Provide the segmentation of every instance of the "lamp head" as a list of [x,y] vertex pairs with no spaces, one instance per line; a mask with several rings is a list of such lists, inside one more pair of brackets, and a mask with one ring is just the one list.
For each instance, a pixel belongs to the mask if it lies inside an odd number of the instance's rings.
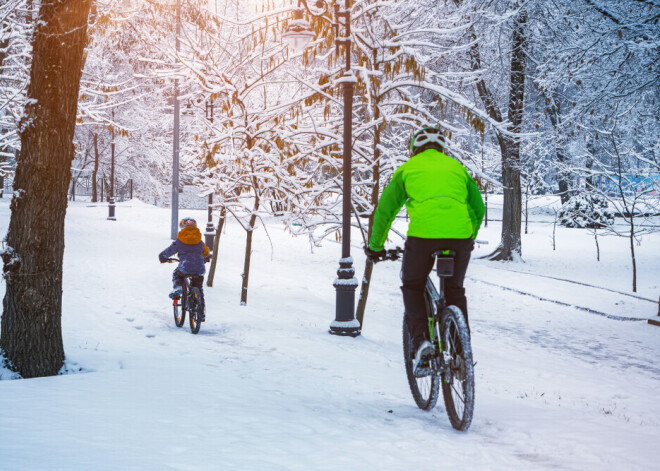
[[310,23],[304,19],[304,9],[300,7],[293,10],[293,17],[282,37],[291,48],[298,50],[304,50],[310,42],[315,38]]

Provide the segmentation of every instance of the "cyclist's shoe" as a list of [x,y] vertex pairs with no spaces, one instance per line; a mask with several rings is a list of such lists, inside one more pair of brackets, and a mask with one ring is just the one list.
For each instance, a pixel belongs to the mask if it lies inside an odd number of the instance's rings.
[[173,299],[180,299],[182,294],[182,289],[179,287],[177,287],[173,289],[173,290],[169,295],[170,298]]
[[416,351],[414,362],[414,370],[413,372],[415,377],[422,377],[427,376],[432,373],[430,364],[434,351],[432,344],[427,340],[423,340],[419,346]]

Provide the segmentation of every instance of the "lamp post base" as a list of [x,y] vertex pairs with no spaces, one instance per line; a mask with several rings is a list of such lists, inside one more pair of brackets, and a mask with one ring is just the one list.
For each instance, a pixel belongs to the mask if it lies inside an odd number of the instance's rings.
[[358,284],[357,280],[354,276],[355,271],[352,266],[352,258],[348,257],[340,260],[340,267],[337,272],[338,278],[336,278],[333,284],[336,291],[336,315],[335,319],[330,325],[329,333],[335,335],[356,337],[361,334],[360,323],[354,318],[355,306],[355,292]]
[[215,233],[215,229],[214,226],[212,222],[208,222],[206,227],[204,237],[206,246],[210,249],[208,250],[212,252],[214,244]]
[[115,203],[114,198],[110,198],[109,205],[109,215],[107,219],[115,221],[116,220],[115,213]]
[[330,324],[329,333],[333,335],[357,337],[357,336],[361,335],[360,324],[355,318],[353,321],[334,321]]

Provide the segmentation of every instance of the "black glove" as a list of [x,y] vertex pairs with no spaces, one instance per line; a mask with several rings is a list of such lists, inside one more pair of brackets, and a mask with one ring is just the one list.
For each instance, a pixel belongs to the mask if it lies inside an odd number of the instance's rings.
[[368,246],[364,246],[364,251],[368,259],[375,263],[376,262],[384,259],[385,254],[385,250],[375,251],[371,250]]
[[158,255],[160,263],[166,263],[168,259],[161,253],[160,252],[159,257]]
[[205,263],[209,263],[211,261],[212,257],[210,254],[209,256],[205,257],[204,260]]

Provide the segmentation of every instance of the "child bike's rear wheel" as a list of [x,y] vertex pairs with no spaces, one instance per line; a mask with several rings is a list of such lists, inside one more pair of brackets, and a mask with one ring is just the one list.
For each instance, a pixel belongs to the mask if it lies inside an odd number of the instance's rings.
[[201,294],[198,288],[194,287],[191,291],[189,301],[189,319],[190,329],[193,334],[197,334],[199,332],[201,325],[200,319],[202,314],[199,309],[203,309],[201,303]]
[[439,388],[440,378],[438,373],[434,372],[427,376],[419,377],[414,377],[414,361],[415,353],[413,347],[413,341],[407,325],[407,318],[404,314],[403,327],[403,348],[405,368],[409,386],[414,400],[418,407],[424,410],[431,410],[435,405],[439,395]]
[[175,324],[179,328],[183,326],[185,319],[185,311],[184,307],[180,303],[181,299],[175,299],[173,302],[173,312],[174,316]]
[[440,332],[445,362],[445,368],[442,374],[442,388],[447,414],[452,425],[455,429],[463,431],[468,429],[471,423],[474,407],[474,399],[475,393],[473,359],[467,324],[461,310],[454,306],[449,306],[443,312]]

